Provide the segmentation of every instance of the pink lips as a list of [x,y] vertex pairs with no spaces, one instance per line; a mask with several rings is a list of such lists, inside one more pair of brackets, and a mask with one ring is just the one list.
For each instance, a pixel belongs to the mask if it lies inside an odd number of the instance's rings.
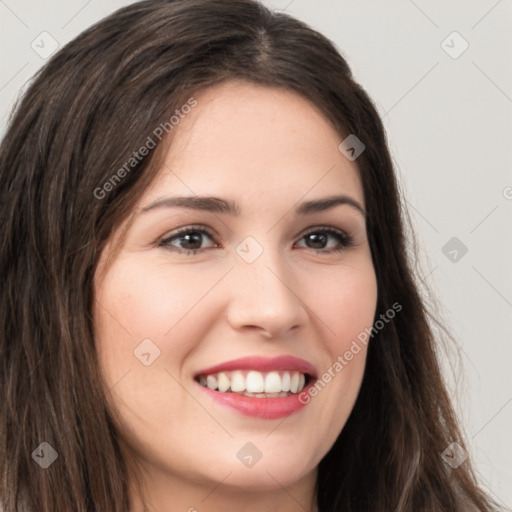
[[[306,404],[299,400],[299,393],[279,398],[262,398],[248,397],[238,393],[223,393],[209,389],[199,384],[201,390],[218,403],[236,410],[244,415],[267,419],[276,419],[288,416],[302,409]],[[309,375],[313,378],[305,387],[302,392],[307,391],[309,387],[313,386],[316,378],[316,370],[313,365],[304,360],[291,356],[283,356],[275,358],[247,357],[234,360],[207,368],[197,373],[196,377],[225,371],[244,370],[255,370],[263,372],[276,371],[297,371]]]
[[197,373],[196,376],[217,373],[223,371],[246,370],[255,370],[264,372],[284,370],[293,371],[298,371],[302,373],[308,374],[316,378],[316,370],[313,365],[306,361],[292,356],[282,356],[274,358],[267,358],[256,356],[250,356],[219,364],[205,369]]

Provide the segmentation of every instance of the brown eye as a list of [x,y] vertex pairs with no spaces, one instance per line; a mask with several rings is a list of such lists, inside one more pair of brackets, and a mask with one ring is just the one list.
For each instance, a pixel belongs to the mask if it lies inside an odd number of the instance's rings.
[[[318,228],[314,231],[311,231],[303,236],[301,240],[305,240],[306,248],[315,249],[319,252],[328,253],[341,251],[348,247],[353,246],[354,242],[352,238],[344,233],[335,229],[326,227],[324,228]],[[329,246],[330,240],[334,239],[335,242]]]
[[[204,249],[215,247],[213,237],[209,232],[202,228],[188,227],[181,229],[160,241],[158,245],[170,250],[182,253],[197,253]],[[204,247],[205,240],[209,240],[213,243],[208,247]]]

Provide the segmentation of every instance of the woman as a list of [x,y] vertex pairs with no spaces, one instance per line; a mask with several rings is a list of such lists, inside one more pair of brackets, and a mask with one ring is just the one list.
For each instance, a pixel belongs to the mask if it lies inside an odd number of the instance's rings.
[[401,202],[381,122],[371,100],[353,78],[345,61],[327,39],[286,14],[273,13],[252,0],[150,0],[130,5],[90,28],[56,54],[38,74],[15,113],[0,149],[1,222],[4,227],[1,249],[1,383],[6,395],[1,407],[0,502],[13,511],[17,500],[32,511],[294,510],[323,511],[489,511],[492,505],[475,481],[435,355],[435,343],[406,253]]

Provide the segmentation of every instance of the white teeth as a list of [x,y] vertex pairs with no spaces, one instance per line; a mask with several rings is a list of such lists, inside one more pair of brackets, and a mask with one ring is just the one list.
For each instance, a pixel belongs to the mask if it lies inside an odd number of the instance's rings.
[[282,377],[282,390],[283,392],[287,392],[290,391],[290,384],[291,380],[290,373],[285,371]]
[[230,387],[230,380],[223,371],[218,374],[218,390],[221,392],[226,392]]
[[253,370],[249,371],[245,370],[238,370],[230,372],[220,372],[216,374],[206,375],[199,376],[199,383],[204,387],[221,392],[231,392],[244,394],[246,396],[262,398],[268,398],[288,396],[291,393],[298,393],[304,388],[306,380],[306,376],[302,373],[295,371],[279,371],[261,372]]
[[281,378],[278,372],[274,371],[267,374],[265,380],[264,389],[265,393],[277,393],[282,391],[282,385]]
[[296,371],[291,377],[290,390],[293,393],[297,393],[299,385],[299,375]]
[[264,391],[264,382],[263,375],[259,372],[255,371],[251,371],[247,374],[246,383],[246,388],[248,392],[255,393],[260,393]]
[[246,390],[246,383],[244,375],[240,371],[236,371],[232,373],[231,378],[231,391],[234,392],[241,392]]
[[216,377],[212,375],[208,375],[206,379],[207,386],[208,388],[213,390],[217,389],[217,379]]

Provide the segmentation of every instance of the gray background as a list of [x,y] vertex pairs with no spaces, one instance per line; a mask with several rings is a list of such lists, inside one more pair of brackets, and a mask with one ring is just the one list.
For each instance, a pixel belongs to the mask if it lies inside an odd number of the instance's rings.
[[[445,323],[462,346],[462,367],[454,350],[441,353],[447,380],[465,425],[475,463],[486,487],[509,508],[512,504],[512,393],[510,364],[512,360],[512,283],[510,265],[512,258],[512,172],[512,66],[512,0],[451,1],[433,0],[372,1],[368,0],[271,0],[264,3],[300,18],[333,40],[348,60],[357,80],[367,89],[383,117],[400,180],[419,245],[418,275],[439,300],[439,319]],[[116,0],[70,0],[32,1],[0,0],[0,136],[4,133],[10,109],[32,75],[42,65],[53,44],[61,46],[98,19],[131,2]]]

